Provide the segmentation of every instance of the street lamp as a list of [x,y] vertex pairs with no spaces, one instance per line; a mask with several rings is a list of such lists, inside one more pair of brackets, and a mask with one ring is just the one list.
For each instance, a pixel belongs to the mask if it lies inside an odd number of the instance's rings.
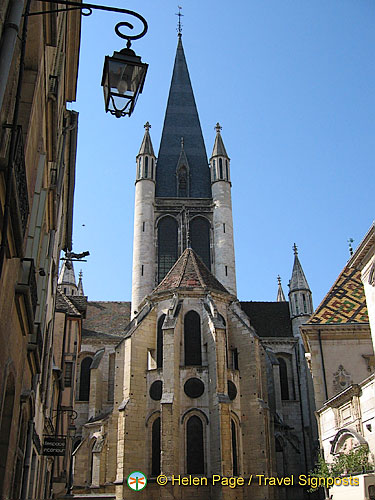
[[118,52],[115,51],[112,57],[108,56],[105,57],[102,80],[105,104],[105,110],[119,118],[126,115],[130,116],[133,111],[139,95],[142,91],[145,78],[148,67],[148,64],[142,62],[140,56],[137,56],[133,50],[129,48],[125,48]]
[[136,18],[142,22],[143,26],[141,33],[134,35],[121,33],[120,28],[125,27],[132,30],[135,27],[127,21],[118,23],[115,27],[115,32],[119,37],[127,40],[127,46],[119,52],[115,51],[112,57],[106,56],[104,64],[102,80],[101,85],[103,86],[105,105],[105,110],[118,118],[132,114],[139,95],[142,91],[148,67],[148,64],[142,63],[140,55],[138,57],[131,48],[131,40],[139,39],[145,35],[148,29],[147,21],[139,13],[125,9],[98,5],[68,0],[43,0],[48,3],[61,5],[65,7],[41,12],[27,12],[27,16],[37,15],[70,10],[80,10],[83,15],[87,16],[91,15],[93,10],[101,10],[126,14]]

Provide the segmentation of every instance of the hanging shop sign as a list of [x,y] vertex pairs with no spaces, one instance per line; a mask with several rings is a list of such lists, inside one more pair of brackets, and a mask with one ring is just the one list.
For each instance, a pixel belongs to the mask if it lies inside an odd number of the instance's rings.
[[66,448],[66,437],[44,436],[43,451],[43,455],[52,456],[64,456]]

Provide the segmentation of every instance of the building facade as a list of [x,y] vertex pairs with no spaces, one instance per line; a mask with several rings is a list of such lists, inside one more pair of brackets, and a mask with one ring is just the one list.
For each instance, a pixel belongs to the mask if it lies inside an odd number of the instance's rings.
[[0,436],[0,497],[4,499],[33,498],[50,498],[54,480],[54,458],[43,454],[44,437],[56,435],[56,411],[58,403],[58,392],[52,389],[61,383],[54,356],[56,346],[53,331],[60,249],[71,250],[72,218],[78,113],[66,109],[66,103],[75,101],[80,33],[80,13],[76,11],[28,16],[26,10],[37,12],[45,10],[43,2],[1,1],[0,10],[0,227],[1,235],[0,258]]
[[[374,331],[373,327],[374,297],[375,283],[373,279],[375,250],[374,224],[369,231],[313,315],[301,329],[313,379],[321,450],[326,461],[331,463],[342,454],[348,454],[363,446],[367,450],[370,462],[374,465],[375,445],[374,435],[375,415],[375,404],[374,393],[375,387],[374,374],[375,362],[373,346]],[[361,474],[357,477],[360,485],[349,488],[334,487],[330,491],[334,499],[356,498],[360,499],[375,498],[375,474]]]
[[[180,33],[159,151],[155,156],[148,122],[136,161],[132,303],[89,302],[82,332],[82,350],[77,374],[76,409],[78,413],[76,447],[74,453],[74,491],[77,496],[88,493],[105,495],[109,498],[155,498],[301,499],[308,494],[298,486],[281,488],[248,482],[256,474],[271,477],[305,473],[312,467],[316,436],[313,417],[313,398],[309,396],[310,382],[298,327],[312,314],[312,297],[296,249],[288,303],[279,283],[277,302],[239,302],[236,296],[236,275],[232,218],[230,160],[223,142],[220,124],[216,125],[212,153],[208,161]],[[143,471],[149,479],[147,488],[135,493],[128,488],[127,478],[134,471]],[[245,477],[247,484],[234,488],[221,484],[212,485],[212,475]],[[207,478],[208,484],[180,486],[171,480],[180,475],[196,475]],[[169,478],[166,486],[159,486],[155,480],[160,473]]]

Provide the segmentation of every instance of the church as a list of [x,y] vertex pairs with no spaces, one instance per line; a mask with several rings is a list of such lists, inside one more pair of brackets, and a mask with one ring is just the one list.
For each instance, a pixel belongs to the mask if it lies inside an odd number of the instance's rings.
[[[220,124],[216,125],[212,153],[208,161],[180,32],[159,150],[155,156],[148,122],[136,161],[133,264],[131,303],[88,301],[82,332],[76,379],[76,438],[73,455],[73,494],[112,499],[204,499],[298,500],[311,497],[295,478],[294,484],[274,487],[259,478],[300,476],[313,468],[317,445],[312,384],[307,366],[299,326],[307,322],[313,311],[312,294],[294,245],[294,262],[289,285],[289,302],[285,297],[279,278],[276,302],[240,302],[237,297],[231,194],[231,163],[224,144]],[[70,266],[64,262],[59,278],[59,291],[67,297],[84,294],[81,276],[78,286]],[[128,486],[128,475],[139,470],[147,477],[147,486],[136,492]],[[222,481],[212,482],[213,477],[244,477],[243,483],[234,488]],[[182,485],[178,478],[192,476],[207,478],[198,484]],[[167,480],[162,486],[157,480],[160,475]]]

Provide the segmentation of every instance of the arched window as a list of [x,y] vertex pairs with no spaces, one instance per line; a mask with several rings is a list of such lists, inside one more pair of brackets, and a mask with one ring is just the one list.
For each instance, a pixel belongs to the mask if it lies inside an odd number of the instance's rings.
[[140,180],[141,176],[141,171],[142,163],[142,159],[140,156],[138,164],[138,177]]
[[161,220],[158,226],[158,281],[160,282],[166,275],[176,261],[178,254],[178,226],[176,220],[168,215]]
[[223,165],[222,158],[219,158],[219,178],[222,179],[223,179]]
[[0,497],[3,498],[4,486],[4,479],[7,460],[10,434],[13,411],[15,392],[14,377],[10,374],[8,377],[1,418],[0,433],[1,438],[0,443]]
[[153,180],[154,176],[154,160],[152,157],[151,164],[151,177]]
[[237,444],[236,425],[233,419],[231,421],[231,427],[232,447],[232,452],[233,472],[233,476],[238,476],[238,463]]
[[213,180],[215,181],[217,176],[216,173],[216,160],[213,160]]
[[200,317],[198,313],[194,311],[190,311],[185,315],[184,322],[184,340],[185,362],[185,366],[197,365],[202,365],[201,344],[201,332]]
[[156,360],[157,368],[162,368],[163,366],[163,332],[162,328],[165,317],[164,313],[159,319],[158,321],[157,332],[157,341]]
[[194,415],[190,417],[187,423],[187,434],[186,438],[187,454],[187,474],[204,474],[204,448],[203,429],[203,425],[201,419]]
[[158,476],[161,470],[160,463],[161,465],[160,459],[161,451],[160,430],[161,424],[160,426],[161,420],[159,416],[153,423],[152,428],[152,455],[151,476]]
[[90,369],[92,361],[92,357],[85,357],[82,361],[80,367],[80,377],[79,396],[79,400],[84,401],[89,401],[90,383]]
[[284,358],[278,357],[277,359],[279,363],[280,384],[281,388],[281,399],[284,400],[289,400],[289,394],[288,373],[287,364]]
[[207,267],[209,269],[211,268],[210,255],[210,224],[208,220],[202,217],[195,217],[190,223],[190,231],[191,245],[193,249],[199,256]]
[[229,171],[228,164],[228,160],[225,160],[226,170],[226,178],[229,182]]
[[147,178],[148,178],[148,164],[149,160],[147,156],[145,158],[145,173],[144,177]]
[[187,197],[188,195],[188,176],[187,167],[183,166],[179,169],[178,176],[178,196],[181,197]]

